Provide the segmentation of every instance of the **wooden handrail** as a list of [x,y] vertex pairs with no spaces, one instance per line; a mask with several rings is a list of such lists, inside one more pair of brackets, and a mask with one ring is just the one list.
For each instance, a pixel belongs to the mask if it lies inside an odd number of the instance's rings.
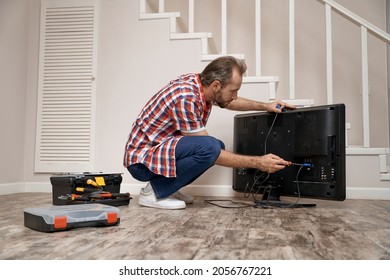
[[369,30],[372,34],[378,37],[385,42],[389,44],[390,42],[390,34],[389,34],[381,29],[362,18],[349,10],[341,5],[337,3],[333,0],[317,0],[317,1],[323,2],[329,5],[338,12],[342,15],[348,18],[352,21],[356,23],[361,26],[363,26]]
[[368,58],[368,40],[367,33],[369,32],[389,45],[390,41],[390,35],[384,31],[360,17],[341,5],[332,0],[317,0],[325,4],[326,26],[326,39],[327,61],[327,103],[333,103],[333,89],[332,52],[331,10],[333,9],[341,15],[345,17],[359,26],[361,30],[361,44],[362,74],[362,105],[363,127],[363,147],[368,148],[370,147],[370,138],[369,95]]

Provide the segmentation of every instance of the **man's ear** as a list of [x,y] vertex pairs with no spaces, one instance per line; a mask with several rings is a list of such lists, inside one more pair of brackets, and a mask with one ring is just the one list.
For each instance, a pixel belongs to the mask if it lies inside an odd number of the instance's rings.
[[212,89],[215,91],[219,91],[221,89],[221,85],[220,81],[216,80],[214,80],[211,85]]

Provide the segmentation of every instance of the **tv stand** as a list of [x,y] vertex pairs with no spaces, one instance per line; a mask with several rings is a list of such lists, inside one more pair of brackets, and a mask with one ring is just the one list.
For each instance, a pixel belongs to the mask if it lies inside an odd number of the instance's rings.
[[280,199],[280,195],[277,189],[277,188],[270,186],[266,186],[261,200],[255,200],[254,203],[255,203],[254,207],[257,208],[261,207],[262,208],[268,208],[272,207],[279,208],[303,208],[316,207],[316,204],[308,203],[286,202],[282,202]]
[[316,207],[316,204],[302,203],[297,203],[291,202],[291,203],[274,200],[257,200],[253,203],[255,203],[254,207],[257,208],[269,208],[273,207],[278,208],[303,208]]

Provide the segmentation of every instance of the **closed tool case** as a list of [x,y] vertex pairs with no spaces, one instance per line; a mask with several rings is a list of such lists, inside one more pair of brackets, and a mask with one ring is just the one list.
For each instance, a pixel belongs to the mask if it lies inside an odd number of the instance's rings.
[[122,179],[121,173],[77,173],[73,174],[60,174],[49,177],[52,185],[53,205],[70,205],[77,204],[100,203],[114,206],[127,205],[129,204],[131,198],[129,193],[121,193],[120,190]]
[[62,231],[74,228],[96,226],[112,226],[120,224],[120,218],[121,214],[119,208],[112,206],[100,204],[83,204],[81,205],[74,205],[58,206],[43,208],[24,208],[24,225],[32,229],[43,232],[49,232]]

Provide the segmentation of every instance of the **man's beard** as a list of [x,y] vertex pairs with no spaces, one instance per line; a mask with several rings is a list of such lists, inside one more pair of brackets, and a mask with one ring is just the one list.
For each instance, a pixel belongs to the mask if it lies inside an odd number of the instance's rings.
[[220,90],[214,93],[215,100],[215,103],[221,108],[226,108],[230,102],[224,101],[222,98],[221,90]]

